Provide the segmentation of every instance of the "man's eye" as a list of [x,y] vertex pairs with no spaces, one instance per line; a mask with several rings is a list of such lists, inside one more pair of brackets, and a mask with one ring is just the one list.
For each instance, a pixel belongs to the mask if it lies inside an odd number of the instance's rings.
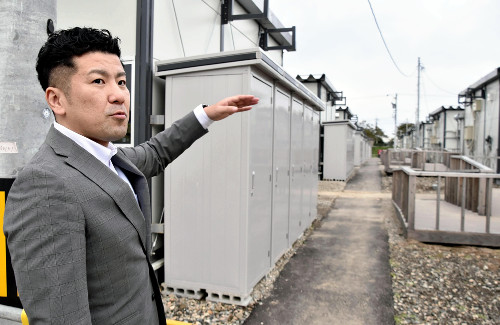
[[121,80],[117,83],[121,86],[126,86],[126,80]]
[[101,79],[96,79],[92,82],[94,83],[99,84],[104,84],[104,81]]

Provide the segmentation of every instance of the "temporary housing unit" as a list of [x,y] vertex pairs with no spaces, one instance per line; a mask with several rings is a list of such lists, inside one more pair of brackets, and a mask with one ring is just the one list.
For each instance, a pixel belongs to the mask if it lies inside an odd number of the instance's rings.
[[335,118],[332,120],[350,120],[355,116],[350,110],[348,106],[344,107],[340,107],[336,108],[335,113]]
[[336,106],[345,103],[345,98],[342,91],[337,91],[332,84],[325,74],[317,75],[309,74],[311,75],[297,75],[296,79],[305,85],[306,87],[326,104],[325,110],[320,113],[320,121],[326,121],[335,120]]
[[324,130],[324,154],[323,177],[324,180],[335,180],[346,181],[351,177],[354,170],[354,135],[356,128],[352,122],[346,120],[342,121],[331,121],[322,123]]
[[324,154],[323,150],[324,146],[324,134],[321,122],[335,120],[336,112],[336,108],[338,104],[346,101],[342,91],[336,91],[332,84],[326,76],[325,74],[319,75],[297,75],[296,78],[299,81],[322,101],[325,103],[325,110],[320,113],[320,124],[319,147],[319,160],[318,173],[319,179],[323,179],[323,160]]
[[169,292],[190,297],[200,297],[207,293],[207,299],[244,305],[248,304],[253,287],[316,218],[316,211],[319,122],[319,111],[324,110],[324,103],[258,49],[254,49],[157,62],[155,75],[165,78],[165,125],[168,126],[200,103],[212,103],[227,96],[241,93],[255,95],[261,99],[251,111],[234,115],[223,121],[213,124],[208,135],[199,140],[187,151],[169,166],[165,173],[165,283]]
[[371,141],[366,137],[361,129],[357,129],[354,133],[354,166],[358,167],[362,165],[371,155]]
[[401,144],[401,148],[406,149],[411,149],[415,148],[415,144],[414,146],[415,140],[414,129],[412,128],[413,129],[408,129],[406,133],[404,134],[403,135],[400,142]]
[[465,110],[461,107],[448,107],[442,106],[429,114],[429,120],[433,121],[432,132],[430,139],[430,145],[432,150],[445,150],[453,152],[459,152],[461,147],[459,142],[460,138],[460,134],[457,121],[456,116]]
[[433,134],[433,129],[434,123],[429,120],[419,123],[419,140],[420,146],[422,149],[426,149],[430,150],[431,148],[431,138]]
[[500,154],[500,121],[499,117],[500,109],[500,66],[470,86],[459,94],[459,102],[465,107],[465,115],[463,135],[463,144],[464,154],[469,156],[499,173],[500,173],[500,165],[497,159]]

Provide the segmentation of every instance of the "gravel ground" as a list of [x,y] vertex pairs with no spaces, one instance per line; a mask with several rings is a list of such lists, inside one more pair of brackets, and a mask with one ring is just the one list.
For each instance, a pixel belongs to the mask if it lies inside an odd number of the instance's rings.
[[[396,216],[390,202],[386,202],[387,206],[386,211],[390,211],[386,220],[391,254],[390,263],[392,272],[395,324],[500,324],[500,249],[493,249],[482,247],[427,244],[412,240],[407,240],[402,236]],[[417,192],[422,193],[433,191],[432,184],[436,183],[435,178],[425,177],[418,177],[417,182]],[[392,177],[384,177],[382,183],[383,191],[391,191]]]
[[[479,247],[430,245],[411,240],[406,240],[402,235],[390,200],[385,200],[387,215],[386,220],[391,254],[390,263],[392,270],[395,324],[500,324],[500,250]],[[274,268],[252,291],[252,302],[246,307],[177,297],[173,295],[164,294],[163,300],[167,318],[199,325],[212,324],[243,324],[253,308],[269,295],[273,288],[273,284],[282,269],[315,228],[315,223],[306,232],[278,262]],[[318,196],[318,213],[320,218],[324,217],[334,203],[336,198],[345,186],[345,182],[334,182],[328,181],[319,183]],[[417,191],[421,192],[430,191],[435,180],[431,178],[418,178]],[[382,177],[382,192],[391,192],[392,177]]]
[[392,271],[394,306],[396,324],[500,324],[500,250],[480,247],[462,246],[448,246],[422,243],[412,240],[407,240],[402,237],[394,219],[388,219],[387,224],[391,254],[390,263]]

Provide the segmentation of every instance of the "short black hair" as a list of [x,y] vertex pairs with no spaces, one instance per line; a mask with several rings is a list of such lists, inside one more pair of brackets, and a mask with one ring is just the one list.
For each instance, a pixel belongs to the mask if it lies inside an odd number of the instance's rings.
[[97,29],[86,27],[77,27],[69,29],[57,31],[49,35],[48,39],[39,52],[36,65],[36,69],[41,86],[44,91],[50,86],[52,73],[55,68],[64,67],[74,69],[75,65],[73,59],[76,56],[80,56],[90,52],[103,52],[117,55],[120,59],[121,53],[119,45],[120,39],[112,36],[108,30],[104,29]]

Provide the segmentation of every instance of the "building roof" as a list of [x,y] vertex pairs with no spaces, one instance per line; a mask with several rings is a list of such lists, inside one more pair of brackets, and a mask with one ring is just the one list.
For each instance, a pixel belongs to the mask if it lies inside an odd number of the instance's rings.
[[466,89],[461,92],[460,91],[460,95],[466,95],[466,94],[479,89],[492,82],[496,80],[500,79],[500,67],[499,67],[494,70],[471,85]]
[[322,86],[330,93],[334,96],[333,98],[337,99],[341,99],[340,95],[339,97],[339,92],[337,92],[333,85],[326,76],[325,74],[317,75],[310,74],[308,75],[297,75],[296,78],[299,81],[303,83],[321,83]]
[[433,117],[440,114],[441,112],[453,110],[454,111],[463,111],[464,109],[463,107],[459,106],[455,107],[451,106],[448,107],[442,106],[437,109],[428,115]]
[[349,117],[349,119],[353,116],[355,115],[350,111],[350,110],[348,106],[345,106],[345,108],[343,108],[339,106],[340,107],[337,107],[335,111],[338,112],[347,112],[347,113]]

